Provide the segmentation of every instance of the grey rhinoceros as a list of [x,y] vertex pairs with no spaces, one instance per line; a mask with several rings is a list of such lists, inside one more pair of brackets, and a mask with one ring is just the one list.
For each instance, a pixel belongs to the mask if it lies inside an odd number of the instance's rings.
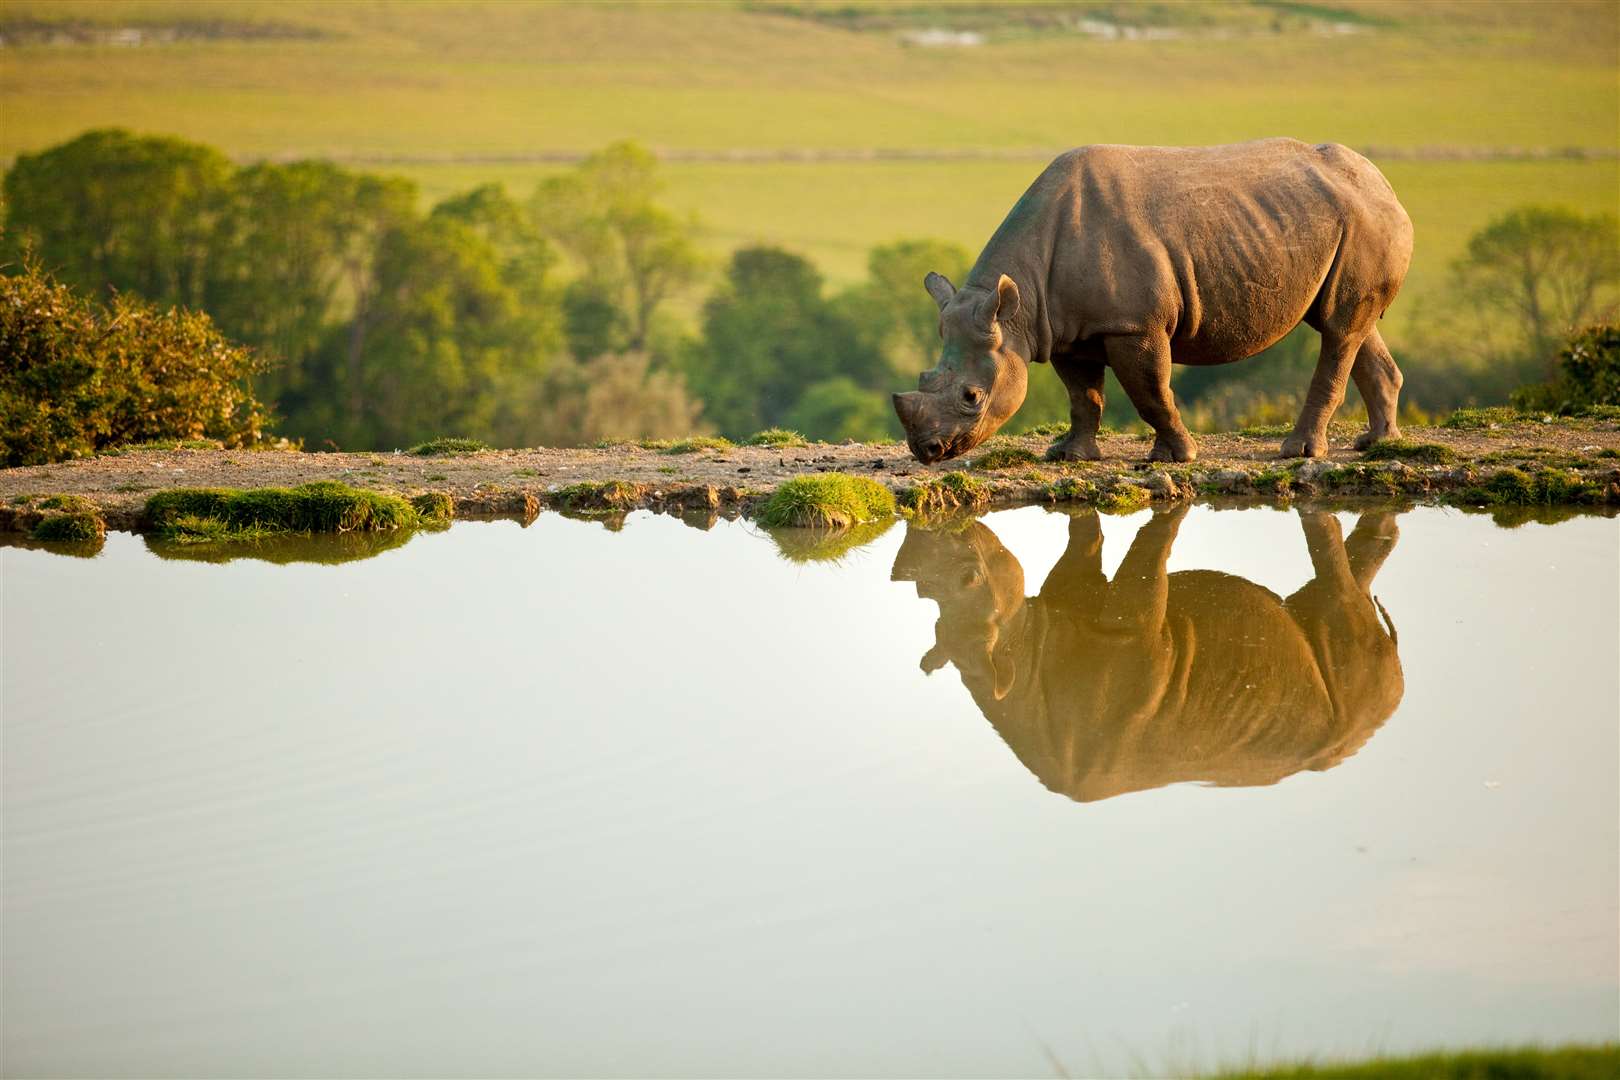
[[1327,427],[1352,375],[1367,406],[1370,428],[1355,441],[1358,448],[1399,434],[1396,414],[1401,375],[1376,326],[1404,282],[1412,247],[1412,224],[1387,181],[1371,162],[1343,146],[1278,138],[1203,149],[1091,145],[1062,154],[1046,168],[1014,206],[980,255],[960,290],[939,274],[929,274],[924,285],[940,307],[941,359],[912,392],[893,396],[913,454],[926,464],[959,455],[991,436],[1020,407],[1026,394],[1028,363],[1050,362],[1071,395],[1072,430],[1048,454],[1055,459],[1096,459],[1105,370],[1110,367],[1155,436],[1149,459],[1189,461],[1197,454],[1170,393],[1171,364],[1220,364],[1253,356],[1303,322],[1321,333],[1321,352],[1297,425],[1281,446],[1283,456],[1321,456],[1327,452]]

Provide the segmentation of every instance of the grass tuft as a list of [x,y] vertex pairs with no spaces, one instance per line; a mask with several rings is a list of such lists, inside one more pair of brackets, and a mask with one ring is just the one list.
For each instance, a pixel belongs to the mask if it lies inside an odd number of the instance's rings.
[[766,502],[760,515],[760,522],[767,526],[793,526],[828,529],[846,529],[862,523],[877,521],[895,514],[895,497],[889,489],[873,479],[834,472],[794,477],[781,484]]
[[1041,460],[1037,454],[1025,448],[1008,445],[1000,445],[986,452],[971,462],[971,468],[983,471],[993,471],[1033,464]]
[[774,427],[757,432],[743,440],[742,445],[781,448],[796,447],[808,445],[808,440],[798,432]]
[[422,493],[411,498],[410,503],[422,525],[433,526],[447,525],[454,518],[454,500],[448,493],[435,491]]
[[206,530],[195,519],[213,519],[232,533],[250,539],[269,533],[339,533],[361,531],[390,531],[413,528],[420,523],[416,509],[400,496],[356,489],[331,481],[318,481],[294,488],[226,489],[177,489],[155,493],[145,504],[145,518],[165,536],[182,517],[192,519],[183,530],[194,537]]
[[74,494],[53,494],[42,499],[37,505],[36,509],[45,510],[56,510],[71,513],[98,513],[99,509],[91,500],[83,496]]
[[557,491],[555,497],[559,507],[570,512],[582,514],[595,514],[620,512],[634,508],[646,493],[647,488],[643,485],[621,480],[610,480],[599,482],[582,482],[564,487]]
[[106,448],[98,452],[98,456],[115,457],[133,453],[150,452],[168,452],[182,450],[216,450],[223,449],[223,443],[209,439],[170,439],[166,440],[150,440],[137,443],[125,443]]
[[1445,464],[1456,460],[1456,454],[1447,447],[1437,444],[1398,439],[1381,441],[1373,444],[1364,451],[1361,459],[1370,461],[1389,460],[1427,464]]
[[1525,419],[1513,409],[1504,405],[1480,408],[1464,408],[1455,410],[1442,421],[1439,426],[1446,429],[1459,430],[1483,430],[1517,422]]
[[38,541],[79,542],[93,542],[103,540],[106,532],[105,521],[92,510],[51,514],[42,519],[30,533],[31,539]]
[[962,509],[980,509],[990,502],[990,489],[984,482],[964,472],[954,471],[935,477],[930,477],[906,489],[900,496],[900,508],[909,515],[922,517]]
[[477,439],[458,437],[440,437],[413,446],[406,452],[418,456],[439,456],[469,454],[485,451],[492,449],[489,445]]
[[660,448],[661,453],[671,455],[688,454],[708,450],[722,451],[733,448],[734,444],[727,438],[715,436],[695,436],[671,442],[667,445]]

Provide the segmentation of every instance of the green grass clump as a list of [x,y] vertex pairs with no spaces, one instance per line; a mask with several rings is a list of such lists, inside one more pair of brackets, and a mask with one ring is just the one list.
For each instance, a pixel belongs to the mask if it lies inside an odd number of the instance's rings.
[[1113,514],[1130,514],[1147,507],[1151,501],[1151,493],[1145,488],[1132,484],[1120,483],[1098,495],[1096,505],[1100,511]]
[[834,472],[799,476],[786,481],[769,497],[760,514],[761,524],[774,527],[793,526],[827,529],[846,529],[862,523],[877,521],[894,515],[896,506],[894,495],[888,488],[872,479]]
[[1509,467],[1489,476],[1477,483],[1446,495],[1446,502],[1463,506],[1542,506],[1599,501],[1604,493],[1604,485],[1564,470],[1546,468],[1529,471]]
[[1291,494],[1295,477],[1294,471],[1288,468],[1266,469],[1250,478],[1256,492],[1282,497]]
[[458,437],[440,437],[413,446],[406,452],[418,456],[436,456],[470,454],[492,449],[489,445],[477,439]]
[[1376,461],[1381,460],[1394,460],[1427,464],[1445,464],[1456,460],[1456,453],[1441,444],[1420,442],[1401,439],[1392,439],[1374,443],[1363,452],[1362,460]]
[[730,449],[735,445],[727,438],[715,436],[696,436],[674,441],[661,448],[660,453],[672,455],[688,454],[706,450],[722,451]]
[[106,532],[105,521],[95,511],[80,511],[76,512],[51,514],[42,519],[31,532],[30,538],[37,541],[78,542],[91,542],[103,540]]
[[925,516],[962,509],[977,510],[989,504],[991,490],[983,481],[958,470],[935,477],[929,477],[901,493],[900,504],[903,511],[913,516]]
[[623,511],[634,507],[646,493],[646,488],[642,485],[622,480],[611,480],[599,482],[582,482],[567,486],[556,492],[556,502],[562,509],[577,513],[594,513]]
[[1480,408],[1463,408],[1455,410],[1440,423],[1439,427],[1455,430],[1482,430],[1516,422],[1525,419],[1513,409],[1504,405]]
[[122,456],[127,454],[145,452],[167,452],[181,450],[217,450],[223,448],[223,444],[217,440],[205,439],[170,439],[166,440],[150,440],[137,443],[123,443],[99,451],[98,456]]
[[410,502],[421,524],[435,526],[448,524],[454,518],[454,500],[448,493],[435,491],[419,494],[411,498]]
[[1050,437],[1055,438],[1069,435],[1071,428],[1070,422],[1044,422],[1027,427],[1020,433],[1027,436]]
[[1240,428],[1234,433],[1240,436],[1258,438],[1271,438],[1287,436],[1293,429],[1293,424],[1265,424],[1263,425],[1253,425]]
[[65,494],[53,494],[45,498],[38,503],[36,508],[42,510],[56,510],[72,513],[98,513],[98,507],[89,499],[81,495]]
[[1011,468],[1035,463],[1041,460],[1039,456],[1025,448],[1008,445],[1001,445],[991,449],[971,462],[971,467],[983,471],[991,471]]
[[1612,1045],[1584,1047],[1502,1049],[1429,1054],[1396,1058],[1383,1057],[1359,1063],[1307,1063],[1214,1073],[1212,1080],[1412,1080],[1601,1080],[1620,1075],[1620,1046]]
[[[292,488],[266,488],[243,490],[213,489],[177,489],[155,493],[145,504],[145,518],[163,534],[182,518],[215,520],[243,538],[258,538],[267,533],[338,533],[358,531],[390,531],[413,528],[420,523],[417,511],[405,499],[395,495],[355,489],[334,481],[319,481]],[[195,536],[204,528],[195,520],[189,522],[186,531]]]
[[1089,502],[1095,497],[1097,489],[1093,482],[1075,477],[1062,477],[1048,485],[1044,494],[1048,501],[1057,502]]
[[798,447],[808,445],[808,440],[798,432],[774,427],[757,432],[743,440],[743,446],[762,446],[778,448]]

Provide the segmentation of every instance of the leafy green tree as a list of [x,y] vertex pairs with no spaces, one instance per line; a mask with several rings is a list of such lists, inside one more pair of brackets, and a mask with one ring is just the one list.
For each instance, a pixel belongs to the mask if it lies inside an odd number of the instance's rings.
[[860,386],[847,376],[836,376],[808,386],[787,414],[783,426],[818,440],[838,442],[848,439],[863,441],[892,438],[901,432],[889,399],[881,393]]
[[674,438],[702,432],[702,404],[690,396],[679,373],[656,366],[646,354],[602,355],[586,363],[565,358],[557,360],[529,399],[521,399],[530,437],[525,443],[559,446],[589,445],[602,440],[649,438]]
[[954,243],[931,239],[906,239],[872,249],[868,257],[868,280],[857,290],[865,297],[867,322],[877,334],[897,371],[913,374],[937,362],[940,347],[938,306],[921,284],[928,272],[939,272],[960,285],[972,264],[968,250]]
[[[655,202],[661,190],[656,160],[650,152],[632,142],[618,142],[590,156],[574,172],[542,181],[532,203],[536,220],[581,266],[582,289],[594,291],[598,303],[613,306],[625,323],[625,345],[632,351],[644,350],[649,343],[653,320],[659,306],[698,283],[705,266],[694,240],[696,221],[681,219]],[[583,325],[572,339],[588,340]],[[575,311],[583,314],[586,306],[576,298]]]
[[822,278],[806,259],[774,247],[742,248],[733,255],[724,285],[704,304],[703,339],[687,352],[685,362],[689,385],[704,402],[708,419],[727,434],[738,435],[780,425],[808,386],[836,376],[846,376],[856,386],[874,390],[886,387],[893,377],[880,353],[849,318],[822,296]]
[[252,352],[223,338],[206,315],[173,308],[163,310],[124,293],[106,309],[82,298],[29,264],[19,274],[0,276],[0,463],[8,467],[44,463],[87,454],[116,443],[209,437],[233,446],[257,442],[268,421],[267,411],[254,397],[247,381],[263,364]]
[[1525,349],[1551,366],[1560,343],[1573,328],[1591,321],[1604,306],[1613,306],[1620,283],[1620,227],[1614,214],[1584,215],[1559,207],[1523,206],[1496,218],[1470,239],[1466,254],[1453,265],[1460,294],[1481,308],[1504,309],[1516,315]]
[[156,303],[201,307],[206,300],[208,271],[216,229],[234,169],[228,159],[211,148],[173,138],[137,136],[121,129],[91,131],[69,142],[33,155],[20,155],[5,177],[6,238],[13,264],[29,249],[41,255],[67,285],[94,295],[108,287],[137,293]]

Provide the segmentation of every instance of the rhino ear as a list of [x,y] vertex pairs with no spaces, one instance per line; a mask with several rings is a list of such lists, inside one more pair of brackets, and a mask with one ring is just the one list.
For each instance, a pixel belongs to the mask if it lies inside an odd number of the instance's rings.
[[1005,322],[1015,318],[1020,308],[1020,296],[1018,287],[1010,276],[1003,274],[998,279],[994,320]]
[[956,293],[956,288],[946,277],[935,272],[929,272],[924,279],[924,286],[939,308],[943,309]]

